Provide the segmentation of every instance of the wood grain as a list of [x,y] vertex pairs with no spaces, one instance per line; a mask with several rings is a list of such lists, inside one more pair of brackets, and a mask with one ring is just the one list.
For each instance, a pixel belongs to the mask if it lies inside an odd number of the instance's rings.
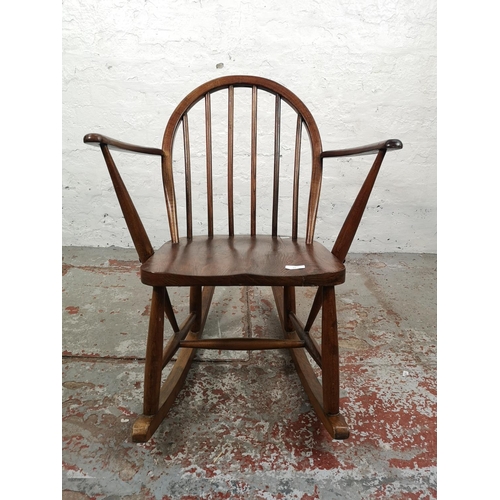
[[[151,258],[141,266],[141,279],[143,283],[153,286],[232,285],[275,285],[304,286],[342,283],[345,278],[345,267],[326,247],[315,241],[312,245],[306,245],[304,239],[276,238],[269,236],[238,236],[230,237],[217,235],[212,238],[196,236],[191,240],[182,237],[178,244],[167,243],[157,250]],[[302,265],[306,266],[302,269],[292,270],[285,269],[285,265]]]

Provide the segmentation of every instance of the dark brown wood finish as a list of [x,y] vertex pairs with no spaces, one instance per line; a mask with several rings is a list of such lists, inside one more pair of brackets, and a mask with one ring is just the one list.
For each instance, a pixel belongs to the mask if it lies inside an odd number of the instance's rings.
[[185,115],[182,120],[183,132],[184,157],[185,163],[185,170],[186,214],[187,236],[190,240],[193,236],[192,209],[192,192],[191,185],[192,187],[191,172],[191,161],[190,148],[188,115]]
[[234,86],[230,85],[228,88],[228,183],[228,230],[229,236],[234,236],[234,187],[233,183],[234,169]]
[[298,210],[299,188],[300,162],[302,135],[302,121],[300,115],[297,118],[296,130],[295,149],[294,167],[293,186],[292,222],[292,237],[295,241],[298,236]]
[[155,148],[139,146],[117,140],[100,134],[94,133],[89,133],[84,136],[84,143],[103,146],[104,145],[108,146],[109,149],[154,155],[163,156],[163,150]]
[[383,149],[378,152],[374,163],[368,174],[354,203],[350,210],[335,242],[332,252],[340,261],[344,261],[354,238],[359,225],[377,176],[386,152],[387,151]]
[[[323,388],[316,375],[303,349],[291,349],[290,353],[300,379],[307,395],[316,414],[334,440],[335,439],[347,439],[350,433],[344,417],[339,413],[335,415],[331,415],[326,412],[323,397]],[[300,340],[296,331],[287,332],[285,328],[284,293],[283,287],[272,286],[272,288],[279,318],[286,338],[290,340]]]
[[386,141],[385,141],[368,145],[338,150],[330,150],[322,152],[321,155],[322,158],[339,157],[364,155],[377,153],[380,151],[385,151],[402,149],[403,145],[401,141],[397,139],[391,139]]
[[[217,235],[212,238],[197,235],[191,239],[181,238],[178,244],[167,243],[158,249],[155,253],[141,268],[141,279],[143,283],[152,286],[187,286],[212,284],[222,286],[243,285],[262,285],[317,286],[327,284],[342,284],[345,278],[345,267],[329,250],[317,242],[307,246],[304,239],[294,241],[290,238],[274,238],[270,236],[258,236],[254,237],[238,235],[232,238]],[[287,266],[305,265],[302,269],[287,269]]]
[[190,288],[190,313],[194,315],[195,319],[191,328],[191,331],[195,332],[199,331],[201,326],[202,310],[202,286],[198,285],[195,286],[191,285]]
[[163,358],[162,354],[163,350],[164,319],[165,303],[165,287],[154,287],[153,292],[150,313],[149,329],[146,352],[146,358],[144,384],[144,415],[151,415],[157,412],[158,408],[161,383],[162,364]]
[[335,415],[339,413],[339,352],[336,311],[335,290],[334,286],[324,286],[322,296],[323,296],[322,315],[322,344],[321,351],[323,384],[323,404],[325,413],[329,415]]
[[[141,264],[141,281],[153,289],[146,355],[144,393],[144,414],[134,424],[132,437],[135,442],[145,442],[150,438],[167,414],[184,383],[197,348],[238,350],[289,349],[301,381],[317,416],[334,439],[346,439],[349,435],[347,424],[339,412],[340,366],[335,290],[345,279],[344,261],[355,235],[386,152],[403,148],[397,139],[347,149],[323,151],[316,123],[304,103],[282,85],[267,79],[251,76],[227,76],[205,83],[186,96],[173,112],[166,128],[161,149],[138,146],[109,138],[100,134],[86,134],[83,142],[100,146]],[[201,339],[214,291],[217,285],[230,286],[271,285],[282,330],[282,338],[235,338]],[[375,153],[375,160],[343,225],[331,251],[313,240],[319,203],[324,159]],[[167,214],[171,240],[155,252],[111,155],[110,149],[160,156]],[[251,93],[249,234],[237,234],[235,228],[234,198],[235,138],[235,92],[237,88],[247,89]],[[260,91],[275,95],[274,114],[274,149],[270,234],[257,234],[257,208],[262,204],[257,187],[260,176],[265,174],[258,163],[259,120],[257,111]],[[212,93],[227,92],[227,197],[228,235],[214,234],[214,158],[212,128],[214,118]],[[193,204],[196,197],[193,192],[189,112],[201,100],[204,105],[207,194],[204,210],[207,215],[207,235],[194,235]],[[297,112],[295,144],[287,146],[294,151],[291,206],[291,237],[279,237],[279,212],[282,138],[283,102]],[[185,237],[179,230],[173,169],[174,140],[179,126],[182,130],[185,183],[178,189],[184,189],[186,202],[186,220]],[[302,137],[303,129],[307,132],[311,148],[311,177],[305,229],[299,227],[299,205]],[[190,287],[189,314],[178,324],[166,286]],[[295,286],[317,286],[317,292],[304,327],[297,315]],[[308,333],[321,309],[321,347]],[[162,370],[177,353],[177,359],[165,381],[161,386]],[[163,341],[165,317],[169,320],[173,333],[165,347]],[[307,351],[322,371],[322,384],[317,378],[305,352]],[[304,231],[305,237],[299,237],[299,230]]]
[[304,346],[318,366],[322,369],[321,348],[317,344],[315,340],[309,335],[309,331],[305,330],[303,325],[294,312],[289,312],[289,318],[293,327],[291,330],[295,330],[295,331],[304,344]]
[[272,224],[272,237],[278,237],[278,215],[279,193],[280,160],[281,142],[281,99],[279,95],[276,95],[275,100],[275,119],[274,142],[274,165],[273,188]]
[[296,313],[296,309],[295,290],[294,286],[283,286],[283,300],[284,322],[284,328],[286,332],[293,331],[293,322],[290,316]]
[[251,236],[256,236],[256,218],[257,196],[256,188],[257,180],[257,88],[254,84],[252,88],[252,103],[251,126],[251,198],[250,221],[250,232]]
[[177,323],[177,322],[167,290],[165,288],[165,313],[171,325],[173,330],[175,333],[179,332],[179,327]]
[[213,208],[213,177],[212,154],[212,129],[211,106],[211,100],[210,93],[205,94],[205,113],[206,135],[206,155],[207,189],[207,206],[208,228],[208,236],[212,238],[214,233]]
[[263,339],[253,338],[229,338],[227,339],[202,339],[181,341],[180,347],[188,347],[219,350],[256,350],[301,348],[305,347],[305,343],[300,340]]
[[111,155],[109,151],[108,145],[103,143],[101,146],[101,150],[105,159],[112,182],[129,231],[139,257],[140,262],[145,262],[154,252],[153,248],[137,211],[128,192]]
[[[194,357],[196,352],[196,348],[185,348],[179,351],[178,357],[167,378],[161,387],[159,396],[158,409],[156,413],[150,416],[146,414],[139,417],[133,425],[132,438],[133,442],[144,442],[148,441],[163,420],[174,403],[175,399],[182,388],[186,379]],[[202,314],[199,332],[195,333],[191,332],[187,335],[187,340],[195,340],[201,336],[206,322],[215,287],[204,287],[202,297]]]
[[184,340],[191,330],[191,328],[197,318],[195,313],[190,313],[184,322],[182,326],[178,331],[174,331],[174,334],[165,348],[163,352],[162,361],[162,369],[165,367],[175,354],[180,347],[180,343]]
[[[214,80],[198,87],[183,100],[174,111],[166,127],[163,142],[164,156],[163,160],[164,182],[172,182],[165,191],[172,241],[177,242],[180,235],[175,204],[175,189],[172,181],[167,181],[173,178],[173,158],[172,153],[177,129],[189,112],[199,101],[216,92],[224,90],[228,93],[228,216],[229,235],[234,235],[233,194],[233,176],[234,142],[233,133],[234,121],[234,88],[248,88],[251,93],[251,127],[250,134],[251,142],[250,165],[250,235],[257,235],[257,206],[259,202],[257,190],[258,119],[257,112],[258,97],[260,90],[274,94],[279,106],[275,121],[275,172],[280,154],[279,142],[280,138],[281,102],[285,102],[298,113],[297,122],[301,122],[300,133],[305,127],[310,140],[313,159],[313,177],[311,185],[306,236],[308,243],[312,243],[317,209],[319,202],[319,191],[321,175],[321,140],[315,121],[307,107],[289,90],[273,81],[262,78],[249,76],[231,76]],[[277,226],[278,194],[275,187],[273,211],[276,211],[276,219],[272,224]],[[213,198],[208,196],[206,209],[209,214],[212,209]],[[209,215],[208,234],[210,235],[211,224]],[[298,175],[299,164],[296,160],[296,170]],[[212,152],[207,150],[207,161]],[[298,181],[293,190],[298,192]],[[276,233],[272,230],[272,235],[277,235],[277,228]],[[294,206],[291,212],[296,212]],[[294,198],[296,203],[299,198]]]

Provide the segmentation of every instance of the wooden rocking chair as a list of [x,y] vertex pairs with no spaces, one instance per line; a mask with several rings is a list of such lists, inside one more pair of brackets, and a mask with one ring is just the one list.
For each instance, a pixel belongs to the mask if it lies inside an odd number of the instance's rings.
[[[137,146],[92,133],[84,136],[84,143],[100,145],[126,222],[141,263],[141,282],[153,288],[145,366],[143,414],[134,424],[132,437],[135,442],[145,442],[151,437],[167,414],[184,383],[196,349],[238,350],[289,349],[304,388],[319,419],[334,439],[347,439],[350,430],[339,410],[339,355],[336,311],[335,286],[345,282],[344,260],[354,237],[386,152],[402,148],[402,142],[394,139],[350,149],[323,151],[319,131],[310,111],[291,91],[274,81],[254,76],[226,76],[203,84],[186,96],[176,108],[167,124],[161,149]],[[215,286],[271,286],[283,332],[280,338],[267,339],[251,338],[201,339]],[[341,229],[331,251],[313,239],[319,202],[324,158],[374,154],[375,160]],[[109,150],[115,149],[160,156],[171,241],[154,250]],[[204,161],[203,174],[206,178],[206,235],[194,235],[193,202],[192,186],[202,174],[193,174],[191,123],[187,119],[197,103],[202,107]],[[214,216],[214,156],[220,153],[213,148],[214,111],[215,93],[224,99],[224,168],[227,178],[222,198],[227,214],[223,236],[215,233],[214,222],[219,225],[220,217]],[[245,174],[248,180],[249,213],[244,235],[235,232],[236,204],[241,205],[241,194],[236,201],[235,189],[241,182],[235,182],[235,169],[249,156]],[[271,102],[268,138],[271,151],[268,169],[261,168],[257,147],[258,129],[258,108],[262,100]],[[234,96],[240,92],[247,93],[249,139],[247,156],[238,155],[235,146],[241,137],[234,133],[238,126],[234,111],[241,101]],[[283,176],[284,108],[295,117],[291,137],[295,136],[295,144],[290,147],[290,174],[287,179],[290,195],[285,197],[280,190],[280,180]],[[178,144],[184,158],[183,165],[185,212],[179,213],[176,200],[174,145],[177,131],[182,134],[183,141]],[[166,287],[190,287],[189,314],[182,323],[178,323]],[[268,234],[262,235],[257,215],[266,199],[257,201],[259,177],[267,173],[272,180],[268,183],[270,204]],[[305,324],[296,315],[295,290],[297,286],[318,288]],[[307,145],[311,176],[304,181],[309,193],[305,211],[299,211],[302,192],[299,188],[304,161],[303,142]],[[278,214],[287,199],[291,204],[285,215],[291,214],[291,229],[286,238],[278,233]],[[309,334],[312,324],[322,308],[321,347]],[[166,315],[174,332],[164,347],[164,319]],[[162,370],[176,353],[175,364],[162,386]],[[317,379],[306,352],[322,370],[322,383]],[[305,237],[299,237],[299,223],[303,219],[305,232]],[[180,235],[179,226],[185,220],[185,236]],[[309,141],[302,139],[303,128],[307,133]]]

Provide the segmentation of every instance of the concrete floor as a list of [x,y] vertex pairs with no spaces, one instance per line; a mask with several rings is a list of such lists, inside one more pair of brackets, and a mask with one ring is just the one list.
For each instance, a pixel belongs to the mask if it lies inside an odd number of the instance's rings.
[[[352,431],[348,441],[332,441],[315,416],[286,351],[234,352],[199,351],[185,386],[168,416],[148,444],[134,444],[130,438],[133,421],[141,412],[144,357],[149,308],[150,289],[140,283],[135,251],[126,249],[65,247],[63,251],[63,455],[62,500],[104,499],[177,500],[206,499],[423,499],[436,498],[436,255],[398,254],[351,255],[346,262],[347,282],[337,289],[341,355],[341,409]],[[258,288],[217,288],[204,336],[269,336],[280,329],[270,289]],[[174,306],[181,319],[185,310],[181,289],[168,289]],[[301,296],[309,305],[315,290],[304,289]],[[318,319],[312,333],[319,340]],[[304,319],[308,305],[298,312]]]

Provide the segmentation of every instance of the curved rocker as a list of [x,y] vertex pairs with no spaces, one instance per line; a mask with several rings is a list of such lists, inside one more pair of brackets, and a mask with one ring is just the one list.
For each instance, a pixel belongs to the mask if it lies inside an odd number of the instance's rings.
[[[197,348],[238,350],[271,349],[289,349],[302,384],[319,419],[334,439],[348,439],[349,429],[339,410],[340,369],[335,294],[335,287],[345,281],[344,261],[355,235],[386,152],[403,148],[400,140],[392,139],[354,148],[324,151],[316,123],[307,107],[288,89],[273,81],[253,76],[226,76],[201,85],[184,98],[173,112],[166,128],[161,149],[133,145],[95,133],[85,135],[83,142],[100,146],[129,231],[141,264],[141,282],[153,289],[146,354],[143,413],[134,424],[132,438],[135,442],[145,442],[150,438],[168,413],[184,383]],[[232,286],[271,286],[285,338],[259,339],[201,339],[214,291],[217,285]],[[375,159],[331,250],[313,240],[320,197],[324,159],[374,154]],[[163,184],[171,240],[155,251],[111,155],[110,149],[158,156],[161,160]],[[235,97],[235,91],[249,91],[251,100],[250,165],[242,176],[249,179],[250,206],[249,226],[239,233],[235,230],[235,171],[242,166],[235,160],[235,109],[240,102]],[[214,204],[221,198],[214,195],[214,172],[212,129],[212,94],[219,91],[227,96],[227,134],[226,165],[227,190],[223,199],[227,209],[227,234],[216,236],[214,228]],[[205,136],[202,144],[205,167],[203,173],[190,164],[193,148],[189,118],[192,108],[201,106],[205,119]],[[264,202],[257,202],[257,177],[270,175],[270,227],[267,234],[257,234],[257,210]],[[282,172],[287,165],[281,165],[283,106],[295,115],[295,142],[290,148],[295,154],[288,174]],[[192,179],[206,177],[206,203],[201,207],[206,216],[207,235],[193,235],[193,205],[202,199],[194,195]],[[167,292],[167,286],[190,287],[189,314],[179,327]],[[305,325],[296,317],[295,290],[296,286],[317,286],[317,292]],[[274,125],[259,136],[258,97],[262,92],[274,98]],[[285,211],[290,237],[283,237],[278,230],[279,214],[283,204],[280,194],[280,181],[284,176],[291,181],[290,211]],[[274,137],[274,161],[272,169],[258,169],[259,157],[257,147],[259,137]],[[182,135],[184,181],[177,187],[174,181],[175,135]],[[301,177],[302,147],[307,140],[311,154],[311,176],[304,182]],[[299,209],[301,188],[310,190],[305,211],[304,236],[299,238]],[[180,234],[176,189],[183,189],[185,202],[185,236]],[[322,310],[321,346],[308,334],[320,310]],[[168,344],[164,347],[164,322],[166,316],[174,332]],[[162,370],[177,352],[177,359],[162,386]],[[306,351],[322,370],[322,383],[316,377]]]
[[[163,321],[165,309],[161,307],[165,302],[166,290],[162,287],[153,289],[153,297],[150,318],[150,325],[146,358],[145,379],[144,414],[137,419],[133,426],[132,437],[133,442],[147,442],[165,417],[172,406],[185,381],[193,359],[197,348],[187,348],[181,350],[176,361],[164,383],[160,387],[162,370],[169,360],[179,349],[180,343],[174,334],[170,345],[163,351]],[[192,297],[201,295],[201,307],[189,315],[180,331],[184,330],[188,331],[187,339],[193,341],[201,337],[208,314],[215,287],[205,287],[202,292],[199,287],[191,290]],[[197,322],[199,331],[195,332],[190,331]],[[147,386],[150,390],[146,391]]]

